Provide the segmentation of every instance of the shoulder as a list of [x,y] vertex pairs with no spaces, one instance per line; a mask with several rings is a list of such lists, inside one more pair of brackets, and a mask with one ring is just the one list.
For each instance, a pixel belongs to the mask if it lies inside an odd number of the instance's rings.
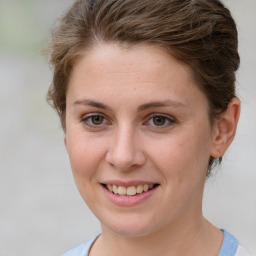
[[236,253],[235,256],[254,256],[252,254],[248,253],[248,252],[243,246],[239,245]]
[[99,235],[82,244],[68,251],[61,256],[88,256],[89,252],[90,249],[93,244]]
[[250,254],[249,254],[244,247],[240,245],[238,241],[235,237],[225,230],[223,230],[224,234],[224,238],[222,246],[218,256],[254,256]]

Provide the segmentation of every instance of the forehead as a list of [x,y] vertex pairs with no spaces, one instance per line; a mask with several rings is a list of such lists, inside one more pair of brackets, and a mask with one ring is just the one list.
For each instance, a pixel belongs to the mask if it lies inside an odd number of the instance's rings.
[[81,71],[92,76],[96,73],[101,73],[105,76],[110,76],[113,78],[120,76],[125,73],[128,76],[137,72],[138,76],[134,78],[155,78],[159,75],[166,77],[172,71],[172,75],[177,74],[183,75],[183,79],[185,78],[192,79],[192,74],[189,68],[184,64],[177,60],[161,48],[154,45],[146,44],[141,44],[130,47],[114,44],[99,43],[91,49],[80,56],[75,64],[74,70],[77,72]]
[[195,100],[198,100],[198,96],[206,99],[194,81],[193,76],[189,68],[184,64],[180,62],[162,49],[156,46],[143,44],[127,48],[121,47],[116,44],[105,44],[101,43],[90,50],[81,55],[75,64],[70,81],[67,97],[77,98],[81,96],[89,95],[97,98],[106,96],[113,97],[113,93],[121,95],[125,98],[132,95],[138,97],[147,98],[151,100],[158,97],[158,100],[166,100],[167,92],[173,101],[181,100],[188,103]]

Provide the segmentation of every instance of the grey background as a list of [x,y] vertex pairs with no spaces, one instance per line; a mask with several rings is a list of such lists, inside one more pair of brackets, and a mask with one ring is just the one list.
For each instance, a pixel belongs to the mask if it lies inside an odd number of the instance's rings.
[[[40,56],[40,51],[49,38],[49,32],[55,20],[71,2],[67,0],[0,0],[0,182],[0,256],[34,256],[59,255],[68,249],[86,240],[100,231],[98,222],[85,205],[78,193],[73,180],[68,159],[63,142],[63,134],[56,113],[45,103],[45,96],[50,83],[52,73],[45,59]],[[242,111],[236,139],[224,158],[223,164],[207,182],[204,199],[204,213],[216,226],[230,230],[251,252],[256,253],[256,172],[255,168],[256,148],[256,73],[255,69],[256,55],[256,0],[226,0],[225,2],[230,8],[238,26],[240,42],[241,67],[238,73],[238,94],[242,102]]]

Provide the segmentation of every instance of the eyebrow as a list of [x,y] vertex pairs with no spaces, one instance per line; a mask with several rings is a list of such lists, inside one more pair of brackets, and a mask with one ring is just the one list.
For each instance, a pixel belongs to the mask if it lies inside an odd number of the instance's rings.
[[[159,107],[167,107],[180,108],[184,108],[187,106],[182,103],[178,101],[168,100],[164,100],[166,101],[161,101],[149,102],[139,106],[137,110],[140,112],[147,109]],[[104,104],[93,100],[87,99],[79,99],[74,102],[73,105],[87,105],[98,108],[106,110],[110,110],[112,109],[108,106]]]
[[164,100],[166,101],[161,101],[151,102],[144,104],[138,107],[138,111],[142,111],[150,108],[162,107],[166,107],[170,106],[168,107],[179,108],[184,108],[187,106],[182,103],[178,101],[168,100]]
[[72,104],[75,105],[87,105],[98,108],[106,110],[111,110],[109,109],[111,108],[106,105],[102,103],[92,100],[87,99],[83,99],[81,100],[77,100]]

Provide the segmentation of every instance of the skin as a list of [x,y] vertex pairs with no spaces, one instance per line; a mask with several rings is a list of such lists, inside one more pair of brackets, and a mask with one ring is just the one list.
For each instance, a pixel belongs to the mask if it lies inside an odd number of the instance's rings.
[[[223,239],[222,232],[205,220],[202,214],[202,198],[209,156],[219,157],[223,155],[234,137],[239,114],[240,104],[239,99],[233,99],[227,110],[212,127],[209,122],[207,98],[195,83],[188,67],[157,47],[149,45],[141,45],[126,49],[114,44],[100,43],[81,56],[75,64],[67,93],[65,146],[69,155],[74,177],[81,196],[101,223],[103,233],[96,241],[90,252],[92,256],[129,255],[136,253],[143,255],[199,255],[217,255]],[[159,185],[149,198],[136,205],[124,206],[117,205],[107,198],[102,183],[106,183],[110,180],[125,182],[140,181]]]

